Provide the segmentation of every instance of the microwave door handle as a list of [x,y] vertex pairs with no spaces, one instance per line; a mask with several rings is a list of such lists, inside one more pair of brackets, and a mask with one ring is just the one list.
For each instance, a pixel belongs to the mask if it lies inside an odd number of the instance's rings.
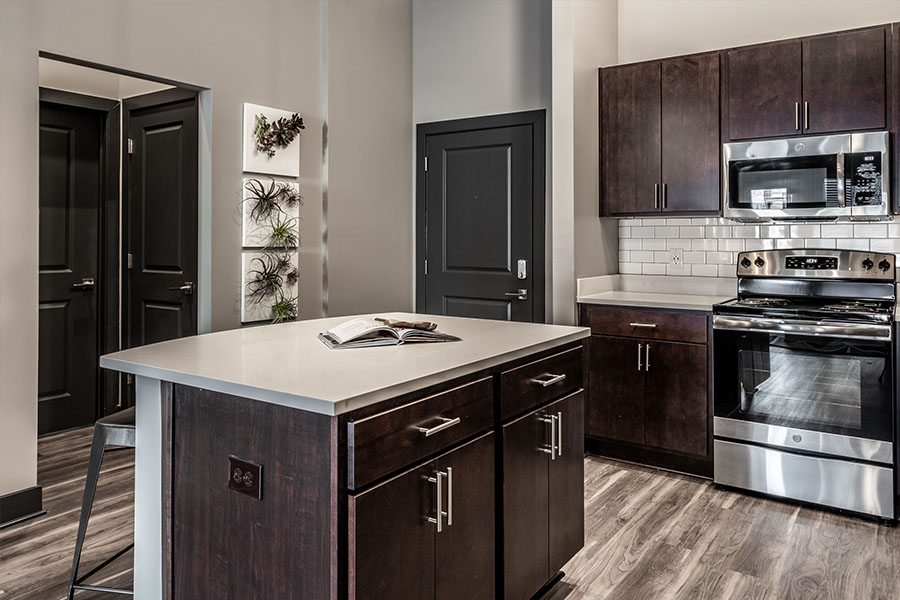
[[845,157],[845,153],[841,152],[837,154],[836,169],[836,191],[838,198],[838,204],[840,208],[845,208],[847,204],[845,194],[845,181],[844,177],[845,171],[844,167]]

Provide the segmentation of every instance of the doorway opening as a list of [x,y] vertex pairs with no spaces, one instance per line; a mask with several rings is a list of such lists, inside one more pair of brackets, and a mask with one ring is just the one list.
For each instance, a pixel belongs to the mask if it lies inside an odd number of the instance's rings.
[[201,234],[201,198],[210,185],[200,175],[201,158],[210,152],[201,142],[202,88],[41,52],[39,59],[39,167],[38,434],[44,435],[86,425],[133,404],[132,380],[98,368],[99,356],[122,349],[198,333],[207,319],[208,304],[199,300],[203,281],[200,240],[210,238]]

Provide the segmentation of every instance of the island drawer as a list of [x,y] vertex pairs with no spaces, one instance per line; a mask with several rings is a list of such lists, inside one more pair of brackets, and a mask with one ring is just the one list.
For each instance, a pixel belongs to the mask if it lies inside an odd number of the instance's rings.
[[383,476],[409,465],[425,457],[450,447],[460,441],[491,427],[493,423],[493,384],[490,376],[396,408],[348,423],[348,486],[351,490],[360,488]]
[[588,324],[593,334],[633,337],[699,343],[707,343],[707,314],[697,313],[698,314],[645,310],[623,307],[591,306],[588,310]]
[[500,419],[504,420],[527,411],[544,403],[582,388],[583,356],[582,347],[578,347],[500,373]]

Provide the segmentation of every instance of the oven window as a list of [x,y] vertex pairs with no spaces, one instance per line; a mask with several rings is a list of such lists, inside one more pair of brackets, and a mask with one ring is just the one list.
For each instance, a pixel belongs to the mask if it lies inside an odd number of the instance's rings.
[[716,377],[716,416],[794,428],[876,439],[890,440],[892,411],[891,402],[893,385],[889,343],[775,334],[727,332],[731,355],[720,358],[717,346]]
[[764,210],[780,210],[792,208],[822,208],[839,206],[837,182],[837,155],[822,155],[772,159],[758,159],[734,161],[729,162],[729,205],[733,208]]

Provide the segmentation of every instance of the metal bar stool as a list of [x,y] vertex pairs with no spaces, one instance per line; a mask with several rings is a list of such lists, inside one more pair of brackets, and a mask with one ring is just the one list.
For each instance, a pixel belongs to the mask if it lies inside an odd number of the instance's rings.
[[133,590],[129,590],[87,585],[83,582],[133,548],[133,543],[103,562],[82,577],[77,577],[83,544],[90,516],[104,454],[108,446],[135,448],[135,408],[130,408],[101,419],[95,423],[88,471],[83,498],[80,518],[67,596],[68,600],[72,600],[77,589],[128,595],[133,595]]

